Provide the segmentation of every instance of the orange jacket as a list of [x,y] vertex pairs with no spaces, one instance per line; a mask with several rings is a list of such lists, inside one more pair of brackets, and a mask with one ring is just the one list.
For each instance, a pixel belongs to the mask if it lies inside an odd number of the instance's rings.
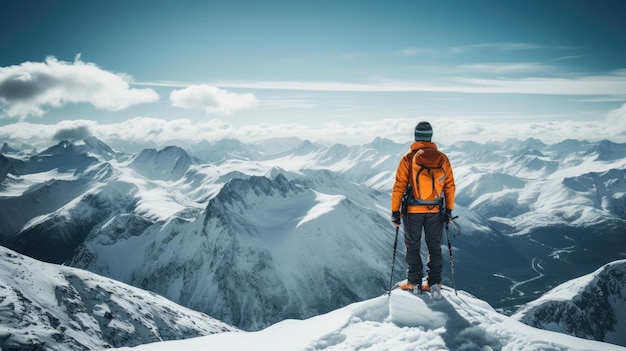
[[[432,142],[416,141],[411,146],[411,151],[407,152],[400,160],[396,173],[396,179],[393,187],[391,201],[391,212],[400,211],[401,204],[403,195],[410,180],[413,189],[415,187],[415,179],[409,179],[409,164],[412,160],[414,153],[420,149],[427,148],[432,148],[437,149],[436,144]],[[445,207],[450,210],[454,210],[454,199],[456,186],[455,185],[453,173],[449,160],[444,153],[445,160],[443,166],[446,176],[443,190],[445,201]],[[430,213],[439,212],[440,208],[424,205],[408,206],[408,213]]]

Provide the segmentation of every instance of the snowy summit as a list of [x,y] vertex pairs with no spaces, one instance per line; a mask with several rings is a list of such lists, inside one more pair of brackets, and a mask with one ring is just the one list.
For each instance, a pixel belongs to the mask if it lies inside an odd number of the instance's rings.
[[626,350],[626,348],[610,344],[582,339],[559,333],[533,328],[497,312],[486,303],[460,290],[457,297],[449,288],[445,288],[442,300],[434,300],[428,295],[417,295],[399,290],[393,290],[390,296],[384,295],[365,301],[356,303],[329,313],[304,320],[286,320],[258,332],[229,332],[190,339],[149,344],[131,348],[122,348],[117,350],[154,351],[184,350],[189,351],[212,350],[271,350],[275,351],[320,350],[349,351],[356,350],[438,350],[526,350]]

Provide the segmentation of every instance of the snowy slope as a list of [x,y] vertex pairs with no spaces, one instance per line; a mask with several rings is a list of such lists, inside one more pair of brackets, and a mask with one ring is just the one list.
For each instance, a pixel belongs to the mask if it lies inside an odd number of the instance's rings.
[[40,262],[0,246],[0,350],[93,350],[123,346],[131,346],[158,341],[178,339],[238,330],[230,326],[201,313],[187,309],[157,295],[82,270]]
[[[119,216],[88,238],[70,263],[158,293],[188,307],[219,317],[223,321],[248,329],[259,329],[286,318],[299,318],[313,316],[380,293],[386,282],[382,272],[387,270],[390,260],[391,230],[378,212],[366,208],[338,193],[352,190],[354,183],[343,184],[330,175],[318,175],[316,184],[327,184],[317,189],[335,190],[330,194],[315,190],[305,184],[288,180],[282,173],[272,179],[254,176],[247,179],[231,179],[209,203],[203,216],[196,220],[173,218],[166,223],[150,224],[137,217]],[[360,195],[355,200],[366,203],[366,195]],[[397,273],[404,268],[399,262]]]
[[169,146],[161,150],[151,149],[146,149],[134,157],[128,166],[140,174],[152,179],[161,180],[176,180],[183,176],[193,162],[192,158],[181,148],[174,146]]
[[620,260],[608,264],[589,274],[562,284],[551,290],[540,298],[526,305],[516,312],[512,317],[534,327],[565,333],[584,338],[603,341],[626,346],[626,271],[626,260]]
[[[528,351],[573,350],[602,350],[609,351],[626,350],[626,348],[596,341],[591,341],[553,332],[533,328],[496,312],[486,303],[462,291],[456,297],[452,291],[444,291],[444,300],[435,301],[424,295],[417,296],[395,289],[390,296],[382,296],[356,303],[335,311],[304,320],[286,320],[258,332],[226,333],[184,340],[155,343],[132,348],[137,351],[193,350],[262,350],[285,351],[314,350],[425,350],[523,350]],[[117,350],[132,350],[127,347]]]

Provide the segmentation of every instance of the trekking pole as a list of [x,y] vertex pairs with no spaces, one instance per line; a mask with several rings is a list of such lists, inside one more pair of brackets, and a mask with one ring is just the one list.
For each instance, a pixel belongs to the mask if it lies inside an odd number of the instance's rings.
[[394,243],[393,252],[392,264],[390,281],[388,293],[390,297],[393,281],[393,276],[395,265],[395,261],[397,246],[399,229],[399,225],[398,227],[396,227],[395,239]]
[[[455,291],[455,295],[458,296],[456,287],[455,276],[453,259],[452,252],[452,248],[450,240],[449,227],[449,222],[447,222],[445,226],[449,253],[449,258],[453,283],[454,291]],[[458,216],[454,216],[456,217],[451,218],[451,221],[457,218],[458,218]]]

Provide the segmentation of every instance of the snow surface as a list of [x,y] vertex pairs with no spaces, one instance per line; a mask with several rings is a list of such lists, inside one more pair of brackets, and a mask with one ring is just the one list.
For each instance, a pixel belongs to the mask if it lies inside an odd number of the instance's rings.
[[390,296],[385,295],[365,301],[356,303],[329,313],[304,320],[286,320],[256,332],[225,333],[183,340],[154,343],[131,348],[120,348],[115,350],[155,351],[178,350],[192,351],[197,350],[270,350],[274,351],[319,350],[351,351],[356,350],[422,350],[426,351],[445,350],[540,350],[544,351],[555,350],[626,350],[624,347],[581,339],[559,333],[536,329],[498,313],[486,303],[462,291],[457,295],[447,287],[443,292],[444,300],[433,300],[427,295],[416,295],[399,290],[393,290]]
[[319,218],[326,213],[332,212],[341,200],[345,199],[345,196],[337,195],[331,195],[315,192],[316,196],[316,204],[308,210],[307,214],[303,217],[296,227],[298,227],[303,224],[309,221],[312,221]]

